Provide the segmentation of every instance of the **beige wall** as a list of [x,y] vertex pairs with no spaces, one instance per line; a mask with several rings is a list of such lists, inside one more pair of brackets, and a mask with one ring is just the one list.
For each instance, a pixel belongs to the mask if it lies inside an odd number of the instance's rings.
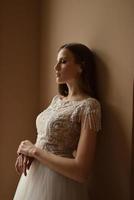
[[18,0],[9,1],[5,0],[0,2],[0,72],[0,131],[1,135],[0,140],[0,200],[7,200],[12,199],[12,196],[15,191],[16,185],[19,177],[17,175],[14,168],[14,164],[16,157],[16,151],[20,141],[24,139],[28,138],[34,141],[34,138],[36,134],[35,124],[34,121],[39,109],[39,40],[39,8],[38,1],[33,0],[27,1]]
[[134,189],[133,191],[134,185],[134,80],[133,83],[133,115],[132,122],[133,120],[132,129],[132,158],[131,156],[132,160],[131,173],[131,199],[134,199]]
[[134,6],[134,2],[126,0],[98,0],[94,1],[88,0],[55,0],[57,1],[49,0],[46,8],[45,1],[42,1],[42,13],[41,62],[41,106],[44,107],[44,102],[48,103],[56,91],[55,77],[53,67],[56,61],[56,52],[58,47],[62,44],[68,42],[82,42],[95,50],[97,55],[98,71],[98,84],[100,97],[102,105],[103,117],[103,133],[99,141],[96,164],[95,165],[94,176],[91,187],[92,195],[93,199],[98,200],[104,199],[113,200],[128,200],[130,193],[131,154],[132,122],[132,70],[134,59],[133,55],[134,49],[133,41],[134,29],[134,14],[133,10]]
[[1,129],[0,150],[1,163],[0,168],[0,175],[1,179],[0,186],[0,199],[7,200],[11,199],[16,187],[18,179],[14,169],[14,163],[16,156],[16,150],[19,143],[22,139],[28,138],[34,141],[36,132],[35,125],[35,120],[36,116],[39,111],[39,105],[43,109],[47,106],[52,97],[56,92],[55,76],[53,68],[56,61],[56,56],[57,48],[64,43],[69,42],[81,42],[94,49],[97,55],[98,71],[97,70],[99,92],[102,106],[103,116],[103,133],[99,140],[92,184],[90,188],[93,200],[129,200],[131,159],[132,121],[132,82],[133,74],[132,67],[134,60],[133,54],[134,50],[133,40],[134,30],[134,12],[133,14],[134,3],[130,0],[97,0],[93,1],[89,0],[60,0],[38,1],[34,0],[26,1],[12,1],[6,0],[1,3],[0,21],[2,29],[0,33],[0,103],[1,107],[0,124]]

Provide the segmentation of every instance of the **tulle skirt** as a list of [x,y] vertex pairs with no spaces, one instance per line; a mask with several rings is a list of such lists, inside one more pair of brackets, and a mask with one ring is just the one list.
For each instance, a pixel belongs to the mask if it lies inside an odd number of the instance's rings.
[[88,188],[88,184],[86,183],[79,183],[60,174],[54,171],[43,165],[36,160],[34,160],[28,172],[27,176],[22,175],[19,181],[15,195],[13,199],[14,200],[89,200]]

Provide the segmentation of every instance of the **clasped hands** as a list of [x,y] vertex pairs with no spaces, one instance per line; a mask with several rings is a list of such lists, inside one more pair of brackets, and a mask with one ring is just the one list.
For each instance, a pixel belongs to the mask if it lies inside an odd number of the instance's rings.
[[19,146],[17,152],[18,156],[16,160],[15,167],[18,174],[24,173],[25,177],[27,174],[27,169],[28,171],[34,159],[34,157],[33,156],[36,150],[36,146],[29,141],[27,140],[24,141],[22,141]]

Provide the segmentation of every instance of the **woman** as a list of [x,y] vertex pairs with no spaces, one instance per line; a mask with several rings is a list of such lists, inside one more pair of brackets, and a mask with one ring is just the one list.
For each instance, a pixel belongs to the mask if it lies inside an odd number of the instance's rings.
[[88,179],[90,178],[93,161],[95,153],[96,143],[96,133],[100,131],[101,127],[101,109],[99,101],[96,99],[94,86],[95,82],[94,77],[94,72],[95,66],[93,54],[91,50],[83,44],[75,43],[70,43],[62,46],[58,52],[57,63],[54,68],[56,73],[56,83],[58,84],[59,94],[54,97],[48,108],[39,114],[36,121],[37,131],[38,133],[36,143],[34,144],[27,140],[21,142],[17,151],[18,155],[15,166],[18,173],[24,172],[21,177],[13,200],[83,200],[89,200],[88,187]]

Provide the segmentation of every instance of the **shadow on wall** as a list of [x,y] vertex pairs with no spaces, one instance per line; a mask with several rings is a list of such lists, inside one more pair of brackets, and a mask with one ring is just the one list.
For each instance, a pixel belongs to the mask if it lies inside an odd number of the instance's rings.
[[101,103],[102,109],[102,131],[98,136],[96,156],[95,162],[93,170],[93,176],[89,188],[89,192],[92,200],[114,200],[118,199],[126,200],[129,195],[128,192],[129,191],[128,184],[129,179],[128,174],[128,155],[129,150],[128,148],[122,121],[121,120],[120,111],[115,106],[111,105],[106,102],[107,93],[109,89],[109,80],[110,82],[109,76],[108,69],[106,65],[102,59],[96,54],[96,59],[97,67],[96,65],[98,93],[99,99]]

